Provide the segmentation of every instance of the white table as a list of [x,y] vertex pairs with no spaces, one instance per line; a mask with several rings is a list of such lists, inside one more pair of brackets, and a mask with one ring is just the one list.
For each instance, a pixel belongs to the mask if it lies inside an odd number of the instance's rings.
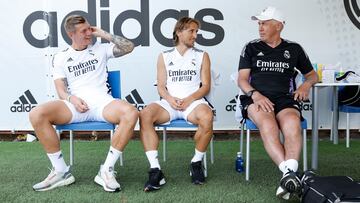
[[319,115],[318,102],[318,89],[322,87],[329,87],[333,88],[333,112],[332,133],[331,137],[332,136],[334,143],[334,144],[338,144],[338,87],[341,86],[359,86],[360,84],[360,83],[318,83],[313,86],[312,91],[312,101],[313,99],[312,115],[312,163],[311,165],[312,169],[318,169],[318,119]]

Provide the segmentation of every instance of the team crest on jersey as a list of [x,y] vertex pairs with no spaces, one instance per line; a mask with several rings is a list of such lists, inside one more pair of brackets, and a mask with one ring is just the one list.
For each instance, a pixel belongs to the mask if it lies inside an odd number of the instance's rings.
[[192,62],[191,63],[195,66],[196,66],[196,62],[195,64],[196,60],[197,59],[192,59]]
[[88,51],[90,55],[94,56],[94,52],[93,54],[91,49],[88,50]]
[[288,50],[285,50],[284,52],[284,56],[286,59],[290,59],[290,54]]

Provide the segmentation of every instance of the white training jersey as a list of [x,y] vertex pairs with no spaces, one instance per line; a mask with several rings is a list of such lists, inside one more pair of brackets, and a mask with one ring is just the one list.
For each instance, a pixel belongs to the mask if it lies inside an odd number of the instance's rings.
[[181,99],[186,97],[190,95],[196,91],[200,88],[201,80],[201,76],[200,76],[203,57],[204,51],[195,48],[191,48],[186,51],[183,56],[178,52],[176,48],[163,52],[163,57],[167,75],[166,87],[171,96],[176,97]]
[[56,54],[53,59],[53,74],[54,80],[61,78],[66,78],[68,83],[68,90],[70,94],[78,96],[86,101],[90,98],[92,98],[96,95],[102,95],[107,94],[108,90],[106,83],[107,79],[107,63],[108,59],[114,57],[113,52],[114,44],[110,43],[102,44],[99,42],[97,42],[93,45],[89,45],[85,50],[79,51],[74,50],[71,46],[65,50]]

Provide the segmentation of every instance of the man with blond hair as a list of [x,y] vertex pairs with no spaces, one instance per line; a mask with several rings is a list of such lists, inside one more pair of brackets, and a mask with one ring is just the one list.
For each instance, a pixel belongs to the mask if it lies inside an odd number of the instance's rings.
[[[64,26],[66,31],[72,42],[71,46],[55,55],[53,59],[53,74],[55,86],[60,100],[51,101],[35,107],[30,113],[30,120],[36,134],[44,148],[52,165],[51,171],[45,180],[33,186],[34,191],[46,191],[54,188],[71,184],[75,182],[75,178],[70,172],[70,166],[66,166],[60,147],[60,141],[52,125],[64,124],[87,121],[105,121],[118,125],[118,126],[111,141],[111,145],[106,159],[95,178],[94,181],[103,187],[105,191],[112,192],[120,191],[120,184],[116,181],[114,172],[114,166],[128,142],[132,137],[134,127],[138,119],[138,112],[135,107],[123,100],[115,99],[108,93],[107,80],[107,63],[108,59],[125,55],[131,52],[134,48],[133,43],[125,38],[111,34],[99,28],[90,25],[84,17],[77,15],[71,15],[66,18]],[[99,37],[110,42],[102,44],[98,42],[92,44],[92,37]]]

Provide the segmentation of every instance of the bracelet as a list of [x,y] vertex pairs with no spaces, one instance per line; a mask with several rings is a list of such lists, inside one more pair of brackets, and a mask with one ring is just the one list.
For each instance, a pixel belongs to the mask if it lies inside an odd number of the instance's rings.
[[72,95],[71,94],[67,96],[66,100],[71,103],[70,99]]

